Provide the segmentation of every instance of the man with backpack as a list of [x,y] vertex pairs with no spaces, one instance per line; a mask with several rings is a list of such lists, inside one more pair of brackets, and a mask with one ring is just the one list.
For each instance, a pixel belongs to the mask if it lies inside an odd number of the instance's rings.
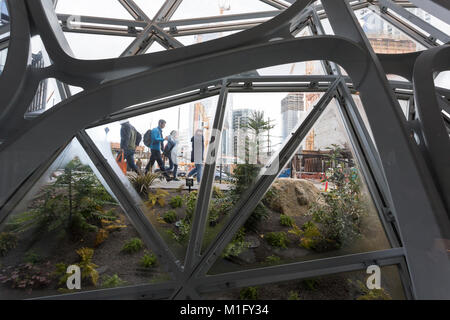
[[141,175],[140,169],[136,165],[134,160],[134,156],[136,148],[140,143],[142,139],[142,135],[132,126],[128,120],[121,121],[121,129],[120,133],[121,137],[120,147],[124,153],[124,157],[127,163],[127,170],[132,170]]
[[166,121],[162,119],[158,123],[158,127],[152,129],[147,131],[144,136],[144,144],[150,148],[151,154],[150,160],[145,169],[145,173],[148,173],[153,166],[156,160],[161,171],[165,177],[167,181],[170,181],[171,179],[165,170],[164,163],[162,159],[161,153],[164,149],[164,141],[169,139],[167,137],[163,138],[162,129],[165,127]]

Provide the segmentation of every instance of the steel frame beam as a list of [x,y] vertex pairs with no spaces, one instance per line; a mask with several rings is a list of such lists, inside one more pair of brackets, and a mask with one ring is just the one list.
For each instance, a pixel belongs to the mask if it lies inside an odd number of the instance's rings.
[[440,40],[445,43],[450,41],[450,36],[441,31],[423,20],[396,3],[390,0],[377,0],[377,4],[380,8],[383,13],[387,11],[386,15],[390,13],[387,9],[391,10],[395,13],[418,27],[423,30],[429,33],[431,38],[430,40],[434,42],[433,40],[436,39]]
[[401,264],[399,263],[403,257],[403,248],[392,249],[347,255],[293,263],[282,265],[227,273],[216,275],[209,275],[202,279],[197,281],[196,285],[197,289],[200,293],[204,293],[218,291],[223,291],[241,287],[270,284],[279,282],[309,278],[339,273],[359,270],[363,270],[369,265],[374,263],[381,267],[384,266]]
[[143,207],[144,205],[138,196],[133,197],[116,174],[88,134],[84,131],[80,131],[76,137],[95,165],[118,200],[123,207],[125,213],[143,240],[147,247],[154,251],[162,265],[166,265],[170,274],[171,272],[176,280],[181,277],[181,265],[179,261],[173,254],[152,224],[145,216]]
[[[435,183],[432,181],[424,159],[412,142],[406,130],[399,106],[387,84],[386,78],[379,62],[352,11],[345,1],[339,1],[321,0],[336,34],[343,35],[363,45],[371,57],[372,62],[367,72],[367,76],[372,78],[371,85],[373,92],[377,92],[378,96],[373,95],[373,100],[368,100],[364,105],[377,145],[396,210],[396,218],[401,226],[399,232],[406,251],[406,257],[413,281],[413,290],[417,298],[422,298],[442,297],[448,295],[442,278],[446,273],[443,268],[450,269],[450,262],[446,252],[441,248],[433,247],[436,238],[445,238],[448,234],[448,225],[442,225],[440,217],[446,215],[441,198],[439,198]],[[374,112],[377,106],[369,107],[372,102],[378,105],[377,115],[383,114],[383,125],[377,121]],[[427,215],[426,226],[422,215],[434,212],[432,216]],[[389,154],[395,154],[396,161],[389,160]],[[431,262],[428,257],[432,253],[437,260]],[[411,193],[405,197],[404,189],[408,187]],[[393,135],[399,138],[395,143],[392,139]],[[402,186],[405,181],[409,181],[406,185]],[[422,233],[425,227],[427,234]],[[390,132],[385,132],[388,126]],[[400,168],[397,163],[403,164]],[[418,206],[423,206],[420,210]]]
[[[389,190],[378,154],[371,137],[365,127],[360,114],[347,85],[342,78],[337,90],[339,110],[356,154],[357,159],[371,195],[390,244],[393,248],[401,246],[401,241],[398,237],[393,211],[392,199],[389,198]],[[313,33],[317,35],[324,35],[325,31],[321,22],[316,12],[314,10],[312,18]],[[325,70],[330,74],[337,76],[341,76],[341,72],[338,65],[332,62],[323,62]]]
[[[400,233],[402,240],[407,236],[405,251],[408,267],[400,257],[395,257],[395,264],[399,264],[404,269],[401,273],[404,283],[408,282],[407,269],[411,268],[412,280],[410,297],[436,297],[442,298],[446,294],[444,281],[437,283],[437,276],[446,274],[442,272],[448,264],[448,260],[444,259],[438,249],[421,246],[414,236],[415,231],[417,236],[418,214],[421,210],[438,216],[442,214],[442,203],[438,197],[432,195],[436,186],[428,179],[424,178],[423,174],[417,174],[417,168],[423,169],[423,172],[428,172],[416,148],[410,146],[411,141],[407,139],[403,126],[403,122],[398,119],[398,104],[392,98],[392,93],[388,94],[390,88],[377,62],[377,58],[371,50],[366,39],[358,27],[347,3],[342,1],[341,6],[329,0],[322,0],[328,14],[333,28],[337,28],[337,33],[343,33],[354,42],[338,37],[335,47],[346,45],[352,48],[348,53],[355,52],[363,53],[367,48],[367,56],[364,63],[362,57],[351,56],[353,66],[340,57],[341,63],[349,68],[356,89],[361,91],[362,97],[381,157],[388,187],[388,195],[392,193],[396,211],[394,216],[400,224]],[[209,60],[220,61],[217,57],[220,53],[230,59],[238,57],[240,53],[257,53],[272,50],[270,59],[273,64],[277,62],[282,63],[291,62],[290,58],[274,58],[287,51],[291,42],[285,40],[272,44],[261,44],[275,37],[287,38],[292,37],[289,32],[292,26],[296,24],[305,17],[305,12],[295,14],[294,7],[300,9],[314,1],[300,0],[273,20],[239,35],[228,37],[234,47],[227,47],[222,39],[191,47],[188,55],[179,49],[171,50],[165,55],[160,54],[152,55],[153,60],[142,57],[129,57],[123,60],[96,62],[92,63],[84,76],[82,69],[78,72],[77,68],[84,69],[88,64],[68,59],[64,54],[70,54],[68,45],[55,28],[58,23],[56,16],[50,19],[50,29],[45,29],[47,22],[39,10],[39,5],[31,0],[17,0],[14,5],[13,13],[18,18],[17,9],[26,1],[31,8],[30,12],[54,62],[54,68],[48,70],[46,74],[35,74],[36,78],[44,76],[53,76],[64,80],[75,80],[67,83],[78,85],[83,83],[88,92],[72,97],[67,96],[67,102],[63,102],[60,107],[70,110],[69,106],[76,106],[87,93],[95,97],[89,90],[99,87],[96,91],[102,92],[106,86],[99,86],[104,82],[111,85],[111,89],[120,88],[116,83],[120,83],[123,77],[127,77],[127,86],[138,84],[135,80],[137,71],[143,80],[152,78],[146,75],[153,69],[157,69],[154,75],[158,75],[165,79],[162,73],[158,73],[158,67],[167,65],[166,72],[170,73],[171,63],[178,62],[177,58],[181,57],[188,60],[196,57],[198,66],[206,66],[201,62]],[[121,183],[119,179],[85,131],[81,129],[78,133],[78,138],[88,154],[127,211],[132,212],[130,220],[134,223],[143,224],[138,231],[147,243],[154,247],[154,243],[162,252],[159,257],[167,263],[170,269],[175,275],[175,289],[173,297],[177,298],[184,297],[196,298],[198,286],[201,282],[209,268],[240,227],[277,176],[260,176],[253,188],[247,195],[254,191],[255,195],[252,199],[243,197],[234,209],[234,214],[232,218],[203,255],[198,260],[198,239],[202,237],[202,232],[193,232],[190,244],[189,262],[184,270],[179,264],[165,245],[158,240],[158,235],[149,223],[142,215],[138,205],[134,205],[133,198]],[[361,137],[368,140],[368,135],[362,124],[347,88],[347,81],[335,74],[332,78],[326,78],[328,83],[334,80],[331,86],[305,121],[280,151],[279,156],[282,164],[287,163],[295,151],[297,146],[326,106],[325,102],[331,100],[335,92],[340,97],[349,99],[341,107],[344,117],[344,121],[352,134],[355,145],[359,146]],[[167,0],[153,21],[139,13],[132,0],[121,0],[121,2],[137,13],[134,19],[146,19],[146,32],[141,32],[135,41],[136,45],[128,52],[124,52],[123,56],[144,52],[154,39],[155,30],[162,34],[166,33],[159,23],[163,23],[169,19],[181,1],[177,0]],[[144,97],[135,92],[139,99],[132,95],[133,101],[141,103],[131,108],[119,111],[118,101],[111,101],[110,112],[112,117],[94,122],[98,125],[101,121],[105,123],[121,117],[146,111],[158,110],[169,106],[177,101],[186,101],[194,96],[173,97],[147,103],[142,103]],[[383,101],[379,106],[384,110],[387,121],[401,129],[390,138],[394,141],[401,142],[398,146],[404,152],[398,158],[406,163],[405,168],[399,168],[403,172],[410,172],[414,177],[409,177],[393,172],[392,168],[399,167],[390,163],[389,149],[392,145],[385,135],[380,133],[380,124],[387,125],[378,119],[373,103]],[[26,39],[30,35],[27,22],[19,29],[12,18],[13,23],[11,32],[14,34],[15,52],[25,52],[20,50],[29,45]],[[421,226],[431,233],[425,235],[425,243],[429,246],[429,239],[435,236],[445,235],[446,221],[440,226],[442,230],[437,230],[435,221],[433,216],[428,216],[426,222]],[[229,73],[223,71],[217,72],[211,71],[211,75],[197,75],[191,80],[191,84],[199,85],[200,83],[204,86],[212,83],[215,75],[216,79],[236,73],[229,69]],[[40,125],[51,124],[51,119],[59,110],[55,109],[44,116],[35,120],[33,124],[24,128],[26,135],[30,136]],[[252,81],[258,83],[251,85],[258,90],[285,90],[296,89],[285,84],[279,85],[265,84],[269,78],[263,78]],[[154,90],[159,93],[146,95],[153,98],[169,93],[186,90],[188,85],[168,85],[165,91],[154,85]],[[17,83],[8,85],[7,95],[12,93],[21,86],[29,89],[30,83],[21,83],[24,76],[20,74],[14,78]],[[417,274],[423,275],[418,268],[419,262],[423,262],[427,269],[434,272],[431,276],[431,285],[424,283],[425,277],[418,277]],[[199,206],[196,216],[196,229],[201,230],[204,223],[204,213],[207,208]],[[399,191],[402,186],[413,186],[413,197],[406,195],[411,203],[399,197]],[[118,297],[120,291],[131,293],[132,287],[101,291],[107,297]],[[213,170],[208,170],[205,174],[203,179],[208,181],[204,183],[202,190],[211,191]],[[440,263],[438,266],[430,265],[428,261],[419,259],[424,256],[424,252],[431,252]],[[226,91],[238,90],[242,92],[248,89],[238,88],[239,81],[235,88],[220,86],[222,102],[218,107],[224,105],[223,100],[226,95]],[[167,296],[168,287],[157,287],[147,288],[158,297]],[[0,145],[0,163],[3,151],[10,150],[11,141],[6,144]],[[14,56],[15,66],[21,68],[24,56]],[[358,64],[361,69],[367,68],[367,74],[360,78],[356,71]],[[413,226],[405,224],[406,214],[409,210],[414,213],[410,216]],[[13,137],[15,147],[20,149],[22,137]],[[272,282],[264,275],[254,283],[265,282]],[[357,6],[367,6],[368,2],[359,2],[351,5],[353,9]],[[369,85],[373,87],[374,92],[380,93],[381,97],[371,95]],[[94,292],[79,293],[79,297],[84,295],[96,297]],[[389,254],[398,250],[398,255],[403,255],[403,249],[390,249]],[[298,39],[291,41],[309,43],[311,39]],[[294,269],[290,269],[296,276],[303,277],[307,273],[295,273]],[[333,37],[317,37],[318,40],[325,39],[331,42]],[[248,66],[261,67],[261,65],[250,61]],[[216,122],[217,127],[221,127],[219,115]],[[331,60],[327,55],[321,55],[322,59]],[[401,84],[408,91],[412,86]],[[376,161],[367,166],[376,168]],[[206,203],[209,196],[205,196],[201,203]],[[330,259],[339,264],[339,257]],[[207,290],[216,290],[218,286],[214,285]],[[2,76],[0,80],[0,87],[4,88],[1,81],[6,78]],[[438,289],[434,293],[431,289],[433,285]],[[185,62],[185,66],[188,71],[190,64]],[[333,272],[337,269],[330,268],[327,272]],[[236,77],[241,82],[245,77]],[[71,131],[67,128],[61,128],[62,131]],[[28,20],[21,15],[22,22]],[[214,58],[210,58],[207,54],[214,54]],[[357,154],[362,154],[363,150],[357,150]],[[96,114],[100,115],[99,111],[91,110]],[[336,23],[339,19],[347,22]],[[82,106],[78,105],[78,109],[82,112]],[[97,108],[106,109],[101,104]],[[45,145],[43,150],[51,149]],[[367,57],[371,60],[367,65]],[[302,87],[302,83],[294,85]],[[62,61],[66,62],[63,69]],[[389,127],[390,132],[396,131]],[[301,264],[294,267],[302,268]],[[306,77],[304,79],[311,79],[314,77]],[[420,189],[423,193],[416,193]],[[342,19],[344,16],[351,19]],[[324,40],[321,45],[325,47]],[[238,66],[235,71],[240,71]],[[43,0],[46,4],[49,0]],[[329,10],[334,6],[335,10]],[[222,112],[224,108],[216,112]],[[132,71],[126,69],[131,67]],[[409,183],[404,183],[403,179]],[[240,47],[244,49],[235,49]]]
[[245,222],[283,168],[292,157],[298,149],[298,145],[303,141],[307,134],[333,98],[336,89],[340,80],[336,80],[318,102],[302,123],[296,128],[291,137],[283,146],[277,155],[270,160],[268,165],[262,169],[254,184],[240,199],[230,213],[230,218],[204,253],[193,268],[188,269],[183,282],[175,292],[172,298],[183,298],[186,288],[191,288],[199,278],[205,276],[208,270],[209,270],[239,229]]
[[210,203],[216,168],[216,161],[220,148],[220,143],[226,109],[226,106],[228,90],[224,80],[220,93],[214,119],[212,133],[206,156],[206,162],[197,200],[194,213],[193,218],[184,267],[184,272],[190,272],[193,266],[199,261],[201,254],[201,249],[203,242],[203,237],[205,232]]
[[450,5],[448,1],[444,0],[408,0],[412,3],[418,7],[421,8],[426,11],[443,21],[450,21]]

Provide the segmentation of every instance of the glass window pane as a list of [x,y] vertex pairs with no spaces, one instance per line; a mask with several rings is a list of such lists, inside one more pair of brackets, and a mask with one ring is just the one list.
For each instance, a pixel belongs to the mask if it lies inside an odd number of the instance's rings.
[[73,33],[65,32],[65,36],[76,58],[89,60],[113,58],[119,57],[131,43],[136,38],[132,37],[125,37],[90,34]]
[[[151,249],[146,247],[127,215],[77,140],[73,140],[5,220],[0,226],[0,299],[20,299],[148,283],[167,281],[170,277],[159,263]],[[68,288],[67,283],[68,277],[67,270],[70,265],[79,266],[81,273],[80,288]]]
[[247,287],[219,292],[203,294],[203,298],[214,300],[220,299],[221,300],[405,300],[404,292],[397,266],[385,266],[380,268],[381,274],[381,278],[380,289],[368,289],[366,282],[369,275],[364,270],[340,273],[312,278],[275,283],[259,286]]
[[237,1],[223,0],[183,0],[171,19],[172,20],[195,18],[213,16],[217,16],[221,14],[236,14],[276,10],[275,8],[260,1],[256,0]]
[[[118,167],[116,158],[121,149],[121,122],[113,122],[87,131],[91,136],[132,196],[135,202],[139,203],[146,216],[176,256],[183,262],[190,233],[190,225],[194,211],[207,149],[209,145],[218,97],[212,97],[153,112],[128,119],[129,123],[141,134],[143,140],[135,149],[134,160],[142,175],[139,176],[132,172],[132,165],[128,169],[126,176]],[[145,134],[152,129],[157,130],[161,118],[167,122],[162,130],[162,138],[168,137],[168,140],[163,142],[163,148],[156,142],[152,145],[153,151],[145,145]],[[193,179],[193,188],[190,194],[185,179],[189,174]],[[158,160],[160,156],[165,172],[161,171],[158,161],[151,163],[152,159]],[[148,169],[150,174],[143,175]],[[172,148],[169,154],[167,147]],[[167,150],[165,153],[157,150]],[[143,181],[147,176],[149,181]]]
[[113,0],[97,0],[93,1],[89,0],[79,0],[75,1],[71,0],[59,0],[55,12],[57,13],[75,15],[93,16],[102,17],[122,19],[132,19],[131,15],[130,15],[122,5],[120,5],[119,1]]
[[405,53],[418,51],[426,49],[423,45],[419,44],[394,26],[383,19],[370,9],[362,9],[358,10],[355,10],[355,14],[376,53]]
[[[273,263],[280,264],[386,249],[390,247],[376,209],[359,166],[336,104],[332,101],[306,137],[301,143],[298,151],[286,166],[230,244],[226,248],[208,274],[214,274],[244,269],[262,267]],[[272,118],[274,124],[281,123],[289,124],[288,118],[300,101],[288,99],[293,95],[288,93],[287,99],[275,96],[271,99],[261,93],[259,99],[253,97],[245,103],[233,98],[233,124],[248,123],[253,116],[250,111],[272,103],[271,110],[276,110],[275,105],[281,105],[282,114],[277,118],[268,111],[263,119]],[[228,166],[234,178],[229,190],[224,192],[223,198],[230,198],[231,205],[241,198],[254,183],[259,170],[258,162],[241,161]],[[268,134],[266,130],[262,135],[271,137],[269,146],[270,154],[276,154],[284,140],[281,126],[275,125]],[[306,94],[302,99],[307,111],[296,119],[298,126],[320,97],[320,94]],[[246,140],[239,137],[235,138],[234,148],[245,145]],[[219,215],[219,225],[225,224],[230,217]],[[267,152],[266,143],[259,144],[263,154]],[[243,148],[246,158],[252,144],[249,138],[249,148]],[[233,144],[229,143],[230,153],[233,154]],[[238,154],[230,159],[240,158]]]

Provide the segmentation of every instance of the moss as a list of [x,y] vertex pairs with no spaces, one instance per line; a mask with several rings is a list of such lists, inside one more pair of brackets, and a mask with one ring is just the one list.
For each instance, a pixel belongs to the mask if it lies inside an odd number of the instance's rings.
[[291,227],[294,225],[294,220],[290,217],[286,215],[282,214],[280,216],[280,225],[284,226]]
[[285,232],[272,232],[265,234],[265,236],[264,237],[269,244],[274,247],[287,248],[289,241]]
[[240,290],[240,300],[257,300],[258,298],[258,289],[255,287],[248,287]]

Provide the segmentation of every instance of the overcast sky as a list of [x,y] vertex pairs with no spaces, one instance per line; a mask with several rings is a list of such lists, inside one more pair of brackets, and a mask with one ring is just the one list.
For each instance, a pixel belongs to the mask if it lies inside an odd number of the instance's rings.
[[[97,35],[91,35],[72,33],[65,33],[76,57],[83,59],[96,59],[118,57],[134,38],[128,37],[117,37]],[[79,15],[100,16],[114,18],[133,19],[117,0],[59,0],[56,12],[61,13]],[[266,115],[275,120],[277,126],[274,130],[274,135],[281,135],[281,101],[287,93],[266,93],[264,94],[234,94],[232,99],[233,109],[246,108],[264,110]],[[171,19],[181,19],[219,15],[219,0],[184,0]],[[167,133],[178,127],[178,107],[156,112],[150,115],[142,116],[131,120],[139,131],[144,132],[151,126],[155,126],[158,119],[163,118],[167,120]],[[258,0],[229,0],[230,9],[223,14],[232,14],[248,12],[267,11],[275,10],[274,8]],[[291,64],[258,70],[262,75],[305,74],[305,63],[297,63],[293,69]],[[134,0],[150,18],[154,16],[165,0]],[[108,136],[110,141],[119,141],[119,123],[108,125],[110,129]],[[190,119],[187,119],[188,109],[193,104],[181,105],[182,113],[181,127],[187,126]],[[193,36],[179,38],[184,45],[194,44],[198,40]],[[437,83],[450,87],[449,74],[440,76]],[[450,27],[437,19],[433,18],[431,22],[436,26],[448,31]],[[163,50],[161,46],[156,44],[150,48],[149,52]],[[323,73],[319,64],[315,64],[315,73]],[[215,34],[207,38],[229,35],[227,34]],[[208,99],[212,103],[217,103],[217,97]]]

